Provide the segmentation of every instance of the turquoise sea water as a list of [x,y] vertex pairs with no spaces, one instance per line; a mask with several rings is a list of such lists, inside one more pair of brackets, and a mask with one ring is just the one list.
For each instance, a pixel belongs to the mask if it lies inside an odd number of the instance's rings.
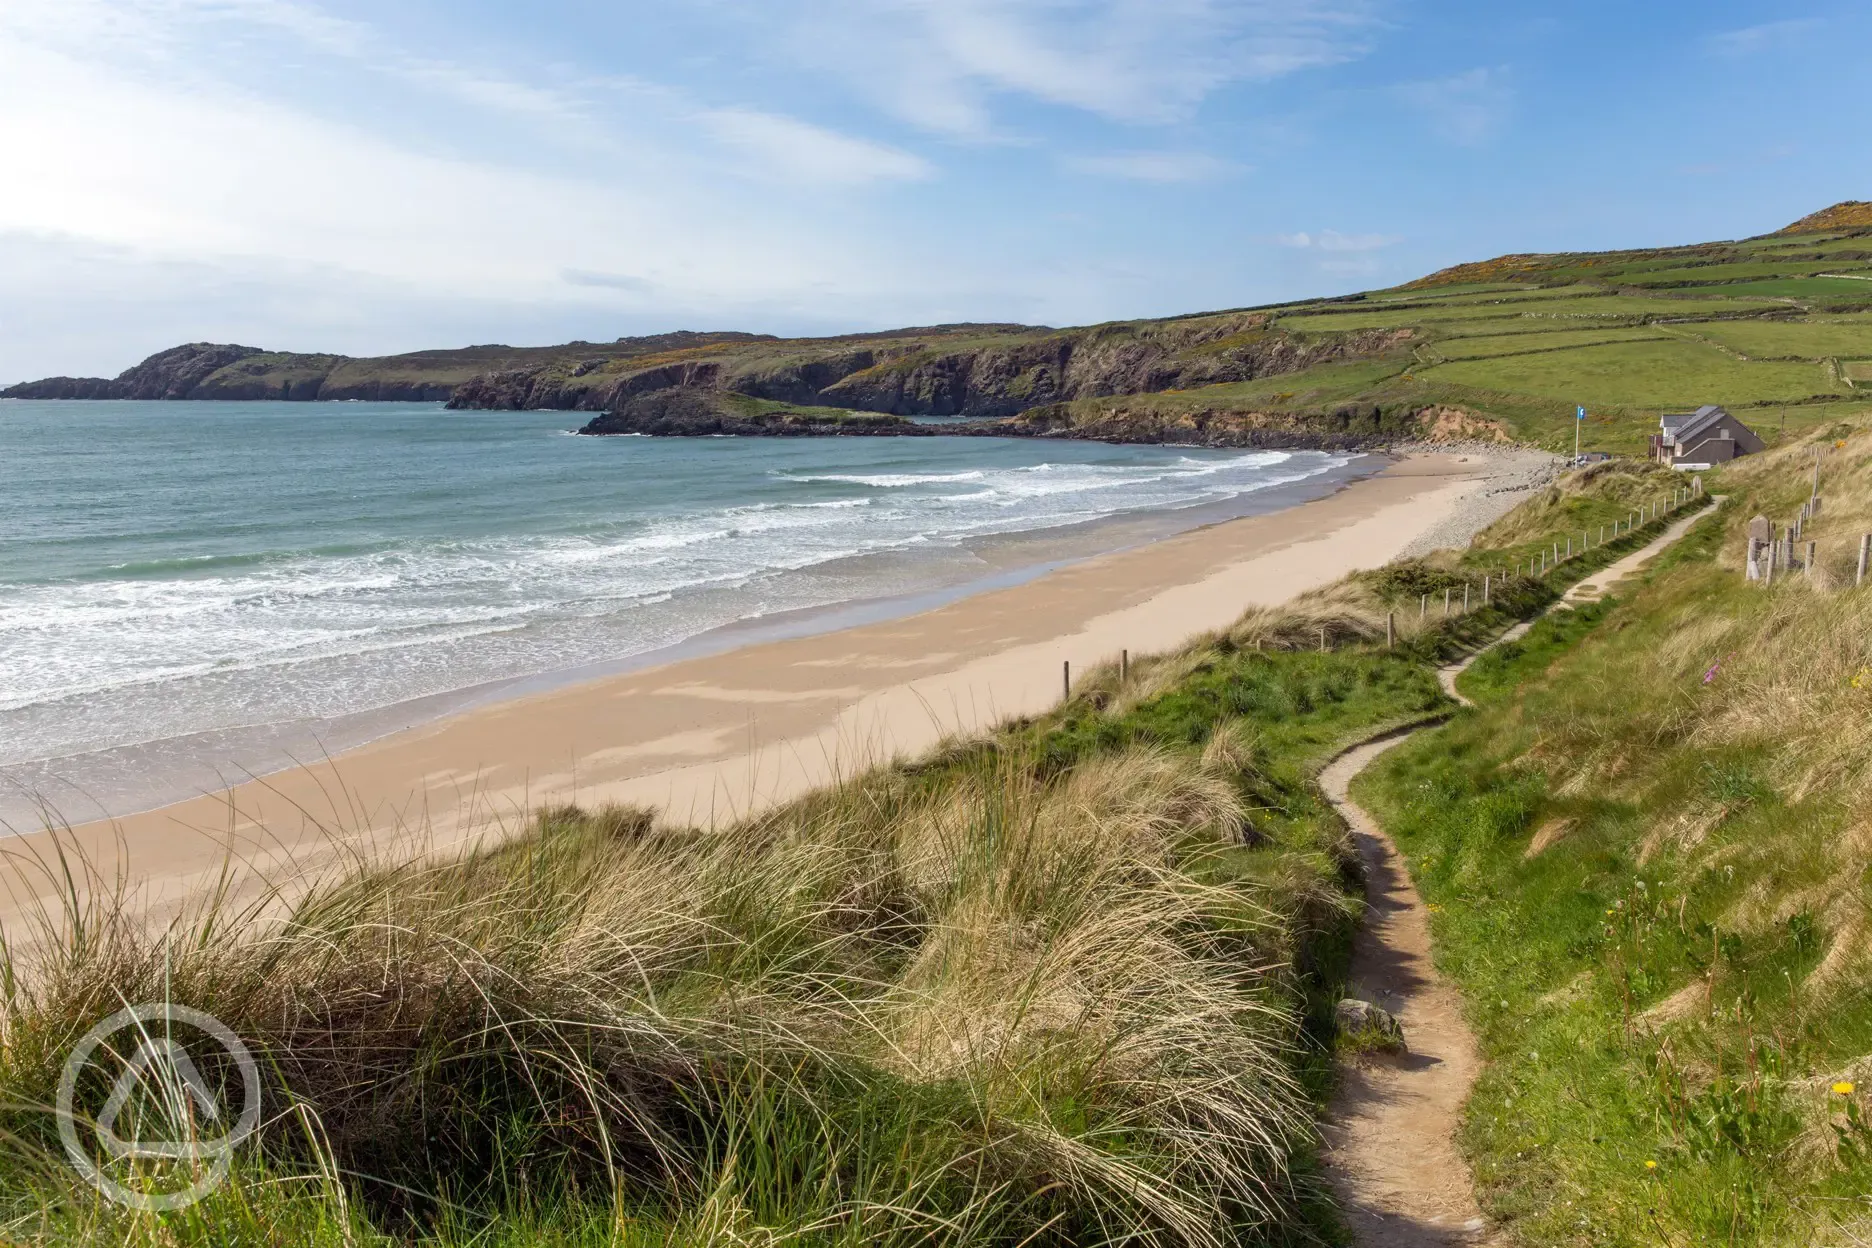
[[431,714],[453,692],[648,654],[738,620],[962,584],[1008,562],[1006,542],[1124,515],[1206,516],[1259,494],[1342,472],[1348,457],[986,439],[665,439],[571,437],[572,413],[453,413],[425,404],[0,403],[0,764],[13,792],[0,795],[0,817],[21,819],[20,794],[38,789],[69,813],[77,793],[118,814],[169,795],[188,764],[187,784],[275,767],[307,750],[355,744],[365,712],[430,699]]

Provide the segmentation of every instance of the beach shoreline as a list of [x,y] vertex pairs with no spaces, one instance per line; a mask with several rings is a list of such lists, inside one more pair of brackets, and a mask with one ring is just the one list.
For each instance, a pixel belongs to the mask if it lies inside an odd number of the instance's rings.
[[[1425,538],[1475,532],[1535,483],[1552,457],[1467,446],[1445,453],[1416,453],[1323,497],[1280,511],[1227,521],[1084,560],[912,614],[748,645],[498,701],[388,735],[327,760],[130,816],[71,827],[60,838],[108,877],[125,879],[152,907],[173,905],[219,874],[230,855],[266,876],[308,871],[365,847],[417,842],[433,850],[509,833],[546,805],[624,802],[655,807],[673,821],[710,824],[743,816],[870,765],[925,750],[945,737],[1048,708],[1061,697],[1062,663],[1082,672],[1119,654],[1162,651],[1231,622],[1249,607],[1277,604],[1359,568],[1380,566]],[[47,855],[53,836],[29,831],[8,841],[16,862]],[[11,906],[57,890],[16,879]]]

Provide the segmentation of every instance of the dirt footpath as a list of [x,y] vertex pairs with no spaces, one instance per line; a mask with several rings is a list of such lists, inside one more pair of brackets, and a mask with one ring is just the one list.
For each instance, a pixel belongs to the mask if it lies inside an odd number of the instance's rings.
[[[1354,948],[1349,994],[1385,1008],[1400,1020],[1410,1052],[1402,1057],[1377,1056],[1344,1069],[1324,1127],[1328,1175],[1358,1242],[1368,1248],[1418,1248],[1501,1243],[1475,1201],[1471,1173],[1456,1143],[1463,1107],[1482,1066],[1475,1040],[1464,1019],[1460,994],[1438,974],[1433,964],[1428,913],[1394,844],[1374,819],[1347,796],[1351,781],[1382,754],[1423,729],[1407,729],[1352,748],[1329,765],[1318,778],[1322,790],[1351,827],[1366,875],[1368,911]],[[1573,606],[1596,599],[1716,510],[1709,507],[1677,521],[1653,541],[1572,587],[1557,605]],[[1440,682],[1453,699],[1469,704],[1456,690],[1456,677],[1487,648],[1525,635],[1534,623],[1521,623],[1464,662],[1440,670]]]

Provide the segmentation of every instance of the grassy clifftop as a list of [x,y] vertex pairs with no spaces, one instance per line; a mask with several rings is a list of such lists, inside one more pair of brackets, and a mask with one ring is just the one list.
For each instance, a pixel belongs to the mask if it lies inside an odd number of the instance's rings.
[[1072,403],[1057,418],[1092,427],[1155,420],[1240,419],[1303,424],[1362,409],[1413,412],[1426,432],[1444,425],[1571,450],[1575,406],[1588,406],[1585,446],[1615,452],[1642,451],[1660,412],[1719,402],[1771,437],[1830,421],[1872,402],[1872,222],[1850,203],[1808,219],[1797,232],[1729,243],[1611,253],[1507,256],[1452,268],[1396,289],[1274,309],[1269,328],[1303,340],[1351,332],[1398,332],[1400,349],[1357,370],[1329,364],[1239,386]]

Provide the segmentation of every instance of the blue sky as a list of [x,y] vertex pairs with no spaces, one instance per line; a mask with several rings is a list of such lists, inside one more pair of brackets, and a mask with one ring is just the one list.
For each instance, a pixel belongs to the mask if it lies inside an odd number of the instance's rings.
[[112,375],[154,349],[196,338],[360,355],[475,342],[537,343],[687,328],[823,333],[968,319],[1074,324],[1371,289],[1500,252],[1635,246],[1749,236],[1844,198],[1872,198],[1864,49],[1872,44],[1872,5],[1575,0],[1543,6],[1425,0],[731,0],[6,0],[0,7],[0,382],[58,372]]

